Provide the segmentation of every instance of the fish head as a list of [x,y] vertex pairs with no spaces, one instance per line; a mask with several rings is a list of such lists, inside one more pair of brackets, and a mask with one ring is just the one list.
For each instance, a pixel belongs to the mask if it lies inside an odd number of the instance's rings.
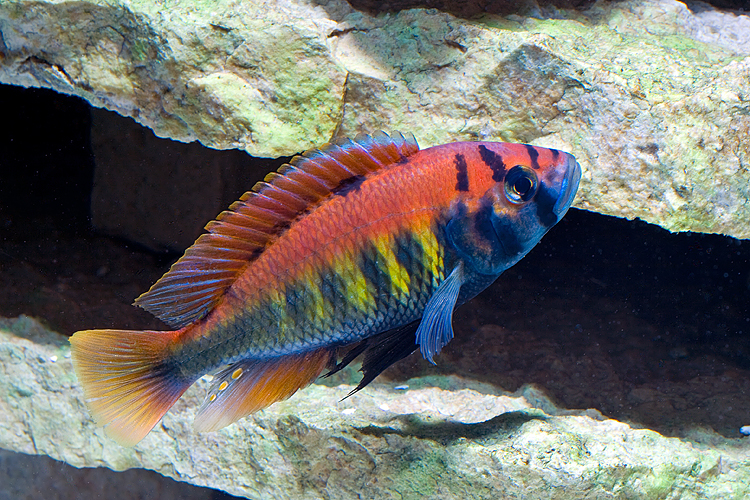
[[540,240],[544,234],[562,218],[575,198],[581,175],[581,168],[573,156],[565,152],[526,145],[498,143],[476,143],[477,155],[466,154],[474,170],[472,177],[476,180],[454,205],[447,226],[448,240],[463,261],[481,275],[499,275],[526,255]]

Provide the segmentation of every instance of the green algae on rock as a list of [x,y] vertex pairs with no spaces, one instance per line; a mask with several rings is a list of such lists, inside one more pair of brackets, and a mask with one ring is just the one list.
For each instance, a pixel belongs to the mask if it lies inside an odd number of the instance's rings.
[[750,44],[742,34],[749,16],[715,11],[693,12],[677,0],[598,1],[586,11],[535,8],[506,17],[489,14],[469,20],[426,8],[376,14],[357,11],[345,0],[245,2],[162,2],[44,1],[13,0],[0,4],[0,82],[45,87],[81,96],[96,106],[114,110],[154,129],[158,135],[185,141],[198,140],[211,148],[240,148],[255,156],[288,156],[335,137],[382,129],[412,131],[423,146],[472,139],[526,142],[573,152],[585,170],[577,207],[623,217],[643,219],[674,231],[690,230],[750,238],[750,159],[745,145],[750,125]]
[[[387,384],[375,384],[341,402],[352,387],[314,385],[290,399],[215,433],[196,434],[191,425],[194,410],[207,384],[191,389],[155,430],[134,448],[124,448],[107,439],[88,416],[72,371],[66,338],[46,329],[36,321],[24,316],[0,321],[0,447],[29,454],[44,454],[78,467],[147,468],[184,482],[216,488],[247,498],[414,498],[647,498],[740,499],[750,493],[750,441],[708,434],[692,443],[603,418],[596,410],[574,411],[558,409],[534,387],[527,386],[512,394],[500,394],[491,386],[469,383],[457,377],[438,377],[445,389],[427,386],[400,391]],[[409,385],[419,387],[419,379]]]

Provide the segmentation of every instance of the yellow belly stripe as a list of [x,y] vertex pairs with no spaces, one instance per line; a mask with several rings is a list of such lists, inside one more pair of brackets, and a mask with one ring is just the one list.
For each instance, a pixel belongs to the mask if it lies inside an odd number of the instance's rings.
[[432,274],[432,286],[437,287],[442,282],[443,258],[443,253],[440,248],[439,243],[435,235],[428,225],[417,230],[414,233],[423,250],[423,256],[425,260],[425,268]]
[[368,314],[374,312],[375,304],[374,296],[368,285],[366,280],[359,267],[348,252],[335,260],[333,269],[340,277],[345,289],[344,293],[347,299],[348,303],[358,311],[364,314]]
[[391,284],[390,294],[397,296],[400,301],[404,302],[404,297],[409,295],[409,285],[411,280],[407,269],[402,266],[398,261],[393,250],[393,239],[389,234],[376,239],[375,246],[380,255],[377,261],[378,267],[389,276]]

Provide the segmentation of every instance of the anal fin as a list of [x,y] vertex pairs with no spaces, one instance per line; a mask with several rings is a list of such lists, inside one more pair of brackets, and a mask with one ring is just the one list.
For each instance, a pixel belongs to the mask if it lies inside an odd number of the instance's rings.
[[233,364],[224,369],[215,376],[207,395],[196,416],[194,425],[196,430],[204,432],[218,430],[277,401],[287,399],[297,391],[313,382],[327,366],[330,366],[336,351],[330,348],[322,348],[309,352],[266,360],[246,359]]

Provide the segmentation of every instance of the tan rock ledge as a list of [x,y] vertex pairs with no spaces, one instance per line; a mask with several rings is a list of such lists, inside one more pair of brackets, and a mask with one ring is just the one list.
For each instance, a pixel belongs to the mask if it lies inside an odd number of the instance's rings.
[[17,85],[49,87],[132,117],[162,136],[221,149],[240,148],[255,156],[286,156],[339,137],[381,129],[413,131],[423,147],[455,140],[499,140],[532,143],[570,151],[578,158],[585,171],[576,207],[629,218],[639,217],[674,231],[691,230],[750,238],[750,161],[747,143],[750,121],[750,17],[713,11],[693,12],[677,0],[598,1],[585,12],[533,8],[505,17],[489,14],[467,20],[436,10],[415,9],[377,14],[357,11],[344,0],[243,2],[235,0],[200,1],[10,0],[0,3],[0,81]]
[[215,433],[197,434],[192,428],[192,418],[207,384],[200,383],[189,391],[146,438],[134,448],[124,448],[105,437],[89,418],[72,370],[66,338],[43,328],[37,321],[24,316],[0,320],[0,447],[29,454],[44,454],[78,467],[146,468],[178,480],[223,490],[246,498],[406,498],[537,498],[560,499],[583,498],[669,498],[740,499],[750,493],[750,439],[729,439],[707,432],[691,443],[603,418],[596,410],[572,411],[557,409],[540,391],[528,386],[510,395],[451,376],[431,379],[445,390],[414,379],[407,390],[377,383],[341,402],[352,386],[313,385],[288,400]]

